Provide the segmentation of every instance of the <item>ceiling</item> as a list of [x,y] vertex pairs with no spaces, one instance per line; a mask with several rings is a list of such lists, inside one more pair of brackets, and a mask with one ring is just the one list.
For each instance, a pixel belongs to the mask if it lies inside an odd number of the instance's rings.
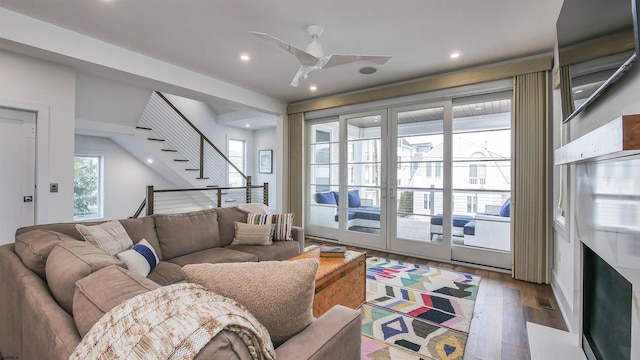
[[[297,0],[164,0],[0,0],[0,6],[200,73],[289,103],[388,84],[552,51],[556,40],[555,24],[563,0],[488,0],[478,1],[406,0],[402,1],[374,0],[327,0],[319,1]],[[393,56],[373,74],[363,75],[357,70],[373,64],[361,63],[349,64],[313,72],[295,88],[289,85],[300,64],[294,56],[252,35],[249,31],[265,32],[303,49],[310,40],[305,28],[314,23],[325,28],[320,40],[326,54],[356,54]],[[248,54],[251,58],[246,64],[239,60],[240,54]],[[451,60],[451,52],[460,52],[459,58]],[[319,88],[313,93],[308,87],[313,84]]]

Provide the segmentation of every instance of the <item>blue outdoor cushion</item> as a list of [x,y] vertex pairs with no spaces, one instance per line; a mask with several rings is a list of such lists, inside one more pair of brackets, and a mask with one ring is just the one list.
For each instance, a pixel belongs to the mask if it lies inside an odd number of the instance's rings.
[[336,199],[334,195],[334,192],[320,192],[315,194],[315,199],[317,203],[322,204],[336,205]]
[[463,233],[466,235],[475,235],[475,220],[470,221],[464,225],[463,229]]
[[[452,218],[452,222],[454,227],[464,227],[469,221],[473,220],[473,216],[463,215],[456,215],[454,214]],[[434,216],[430,218],[430,223],[434,225],[442,225],[443,223],[443,214],[439,214]]]
[[499,215],[502,217],[510,217],[510,198],[508,198],[505,202],[500,210]]
[[348,206],[351,208],[361,207],[361,202],[359,194],[359,190],[355,189],[357,190],[352,190],[348,191]]

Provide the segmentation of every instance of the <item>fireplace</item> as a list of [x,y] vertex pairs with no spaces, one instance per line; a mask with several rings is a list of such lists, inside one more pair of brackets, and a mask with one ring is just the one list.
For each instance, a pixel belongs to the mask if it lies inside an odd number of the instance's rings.
[[588,360],[631,360],[632,306],[632,286],[630,282],[587,246],[583,245],[584,251],[583,262],[583,348]]

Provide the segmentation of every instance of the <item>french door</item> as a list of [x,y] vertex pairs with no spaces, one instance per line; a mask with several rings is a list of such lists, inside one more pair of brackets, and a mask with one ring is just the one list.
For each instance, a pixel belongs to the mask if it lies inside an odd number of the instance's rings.
[[311,122],[307,128],[308,164],[307,234],[355,245],[442,260],[456,260],[510,269],[510,218],[498,215],[510,199],[510,91],[489,99],[475,97],[394,107],[338,116]]

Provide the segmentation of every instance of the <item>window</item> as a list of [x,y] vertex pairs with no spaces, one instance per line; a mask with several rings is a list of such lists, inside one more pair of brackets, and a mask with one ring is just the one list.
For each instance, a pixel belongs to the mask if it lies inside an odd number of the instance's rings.
[[102,187],[103,181],[102,160],[102,156],[74,156],[74,220],[103,218],[103,204]]
[[244,186],[243,181],[244,177],[237,171],[240,170],[243,174],[245,171],[246,153],[244,140],[228,140],[228,158],[233,165],[239,170],[236,170],[230,163],[228,166],[229,173],[229,177],[228,181],[230,186]]
[[331,133],[330,131],[316,130],[315,134],[316,138],[316,143],[323,142],[330,142],[331,140]]
[[427,178],[431,178],[432,176],[432,164],[431,162],[427,162],[426,165],[426,176]]
[[440,162],[436,162],[435,165],[435,177],[436,179],[440,179],[441,177],[442,167],[442,163]]
[[477,198],[474,196],[467,196],[467,212],[470,213],[476,213],[477,211]]
[[432,209],[431,208],[431,194],[427,193],[423,195],[423,209],[428,210]]

